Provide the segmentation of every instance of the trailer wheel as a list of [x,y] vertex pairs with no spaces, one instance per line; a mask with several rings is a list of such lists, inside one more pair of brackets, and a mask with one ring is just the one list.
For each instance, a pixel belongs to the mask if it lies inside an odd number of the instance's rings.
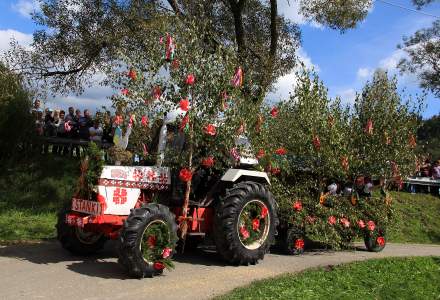
[[282,243],[282,248],[283,252],[289,255],[300,255],[304,253],[305,243],[305,236],[303,230],[296,228],[293,227],[288,229],[283,238]]
[[[163,270],[154,268],[156,257],[164,249],[159,249],[159,245],[167,245],[172,251],[170,252],[174,254],[177,240],[177,226],[174,215],[169,211],[168,207],[158,204],[149,204],[137,209],[133,209],[125,222],[120,235],[119,246],[119,261],[127,270],[130,276],[137,278],[151,277],[162,274]],[[152,232],[159,233],[159,236],[151,235]],[[151,238],[154,238],[154,245],[151,244]]]
[[66,207],[67,208],[62,209],[58,215],[58,219],[56,227],[57,231],[57,238],[60,242],[63,248],[67,250],[76,255],[84,256],[93,254],[97,252],[103,248],[105,243],[107,239],[102,233],[90,232],[78,227],[73,226],[69,226],[66,222],[66,216],[70,209]]
[[234,187],[227,191],[225,196],[219,203],[216,208],[214,220],[214,238],[217,250],[222,257],[231,264],[240,265],[256,264],[268,252],[270,247],[275,241],[276,228],[278,225],[278,219],[276,211],[276,204],[272,194],[268,191],[264,185],[250,181],[237,183]]
[[366,234],[364,238],[365,245],[366,247],[369,252],[379,252],[383,250],[385,248],[386,244],[386,239],[384,235],[380,234],[377,236]]

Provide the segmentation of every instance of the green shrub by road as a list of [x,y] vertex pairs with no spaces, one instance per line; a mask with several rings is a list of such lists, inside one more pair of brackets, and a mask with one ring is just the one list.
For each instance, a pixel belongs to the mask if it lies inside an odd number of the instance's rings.
[[320,268],[313,270],[309,270],[299,274],[290,274],[256,282],[248,286],[236,289],[230,293],[217,299],[221,300],[232,299],[363,299],[440,299],[440,257],[415,257],[413,258],[390,258],[364,261],[330,268]]

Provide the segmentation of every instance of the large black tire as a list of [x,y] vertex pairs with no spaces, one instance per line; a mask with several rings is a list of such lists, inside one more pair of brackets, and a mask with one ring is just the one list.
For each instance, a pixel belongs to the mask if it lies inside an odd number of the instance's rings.
[[67,250],[76,255],[85,256],[93,254],[97,252],[103,248],[105,243],[108,239],[104,235],[100,233],[88,232],[78,227],[70,226],[66,223],[66,216],[70,211],[70,209],[66,207],[59,212],[58,217],[56,228],[57,230],[57,238],[60,242],[63,248]]
[[377,239],[372,237],[371,236],[367,234],[364,238],[365,245],[368,251],[371,252],[380,252],[385,248],[386,244],[386,238],[384,235],[384,243],[382,246],[377,243]]
[[[226,191],[225,197],[220,200],[215,210],[214,225],[214,239],[218,253],[228,262],[235,265],[241,265],[256,264],[259,260],[263,259],[265,254],[269,251],[270,246],[275,242],[276,229],[279,223],[276,210],[277,206],[272,195],[263,184],[248,181],[236,184],[230,189]],[[239,235],[239,218],[242,211],[246,205],[255,200],[261,201],[268,209],[269,222],[268,233],[266,238],[257,249],[250,249],[243,244]]]
[[151,277],[162,274],[163,270],[157,270],[153,268],[154,262],[146,261],[143,256],[142,251],[142,242],[144,233],[147,227],[158,222],[168,225],[169,239],[171,245],[172,253],[176,252],[175,251],[177,240],[177,226],[174,214],[170,212],[169,208],[163,205],[152,203],[137,209],[133,209],[125,222],[120,235],[119,244],[119,261],[127,270],[130,276],[137,278]]

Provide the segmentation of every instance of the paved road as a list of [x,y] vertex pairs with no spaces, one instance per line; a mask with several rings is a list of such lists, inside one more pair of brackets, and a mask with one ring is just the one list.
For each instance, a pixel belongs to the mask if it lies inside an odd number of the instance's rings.
[[246,267],[227,266],[213,253],[188,254],[177,258],[176,269],[157,278],[140,280],[127,278],[123,270],[117,263],[114,250],[110,246],[99,255],[85,260],[68,254],[54,242],[16,246],[0,246],[0,299],[105,299],[206,299],[226,292],[236,287],[247,284],[255,280],[273,276],[288,272],[297,272],[311,267],[331,265],[354,261],[391,256],[440,256],[440,246],[389,244],[382,253],[371,253],[361,250],[346,252],[310,252],[298,257],[270,254],[258,265]]

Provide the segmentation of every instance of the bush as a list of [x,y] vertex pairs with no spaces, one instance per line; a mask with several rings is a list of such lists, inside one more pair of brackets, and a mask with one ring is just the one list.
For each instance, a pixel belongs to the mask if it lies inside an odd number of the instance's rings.
[[27,150],[34,135],[34,124],[32,116],[30,113],[31,108],[31,104],[29,92],[25,89],[21,81],[20,77],[13,73],[0,63],[0,91],[2,91],[0,95],[0,161],[6,160],[17,154]]

